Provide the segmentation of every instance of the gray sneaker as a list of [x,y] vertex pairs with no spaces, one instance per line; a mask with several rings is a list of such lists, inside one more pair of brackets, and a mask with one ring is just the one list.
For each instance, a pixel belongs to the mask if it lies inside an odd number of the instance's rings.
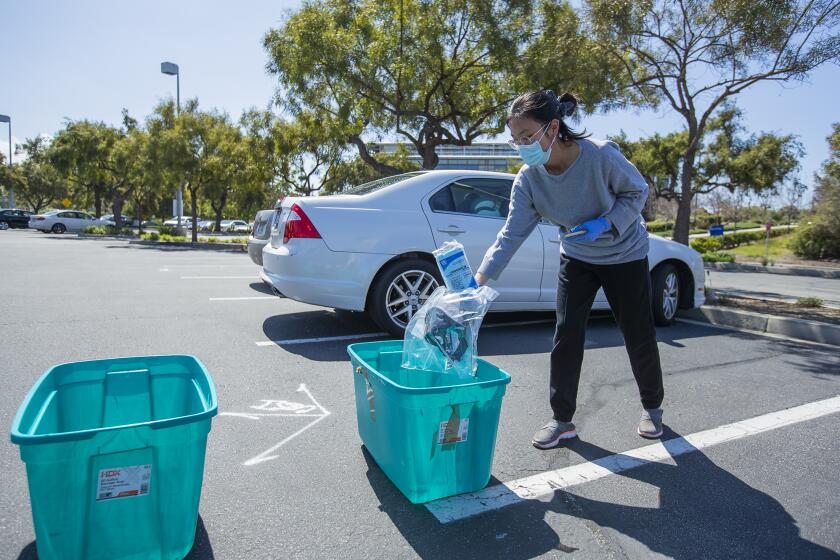
[[663,433],[662,420],[663,411],[660,407],[656,409],[645,409],[642,414],[637,430],[638,435],[644,438],[653,439],[661,437]]
[[532,442],[535,447],[542,449],[549,449],[557,446],[562,439],[569,439],[577,437],[576,429],[574,424],[570,422],[562,422],[553,419],[534,434]]

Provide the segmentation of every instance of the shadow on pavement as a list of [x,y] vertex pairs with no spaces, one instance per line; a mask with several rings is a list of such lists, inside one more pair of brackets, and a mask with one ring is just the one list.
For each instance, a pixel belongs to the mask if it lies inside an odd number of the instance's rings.
[[[183,560],[214,560],[215,556],[202,517],[199,515],[198,517],[194,544],[190,552]],[[35,542],[33,541],[26,546],[19,554],[17,560],[37,560],[38,556]]]
[[[547,353],[551,352],[554,330],[553,313],[496,313],[488,315],[480,334],[478,346],[480,356],[485,357]],[[382,331],[365,313],[323,309],[277,315],[267,318],[263,324],[263,332],[268,340],[279,341],[371,334]],[[286,351],[316,361],[342,361],[347,359],[346,346],[353,343],[377,340],[377,338],[362,337],[357,339],[328,340],[308,343],[277,344]],[[623,337],[610,314],[598,313],[591,316],[587,328],[587,349],[619,347],[624,345]],[[657,339],[663,344],[679,348],[685,347],[681,340],[710,336],[721,336],[721,331],[707,327],[677,323],[671,326],[657,329]],[[544,321],[534,324],[492,327],[493,324]],[[392,335],[383,335],[381,339],[394,339]],[[252,288],[259,291],[256,284],[251,284]]]
[[[644,507],[601,501],[587,497],[602,488],[595,482],[576,487],[574,493],[558,490],[550,501],[533,500],[449,524],[440,524],[425,508],[408,502],[378,467],[372,457],[363,449],[368,468],[367,477],[380,502],[380,509],[387,513],[398,530],[421,558],[532,558],[555,549],[571,553],[577,549],[561,542],[563,538],[579,546],[580,538],[571,537],[561,529],[560,534],[545,521],[547,512],[558,513],[560,525],[568,525],[563,516],[585,521],[589,531],[596,530],[600,539],[607,550],[585,551],[587,557],[611,556],[609,549],[620,549],[621,541],[602,529],[612,530],[641,544],[640,549],[623,551],[619,556],[636,557],[641,549],[678,559],[785,558],[840,558],[838,553],[802,538],[796,521],[775,498],[754,488],[718,465],[698,450],[674,456],[675,465],[654,462],[615,474],[659,489],[659,507]],[[591,462],[614,453],[587,441],[574,440],[566,446]],[[686,441],[667,427],[663,446],[670,449],[684,448]],[[625,502],[640,494],[624,489]],[[608,489],[615,491],[615,477]],[[505,535],[504,541],[497,538],[500,532]]]
[[263,282],[253,282],[248,286],[253,290],[260,293],[267,295],[273,295],[271,289]]
[[[386,513],[416,554],[424,559],[451,558],[461,560],[475,558],[502,558],[509,560],[534,558],[552,550],[572,552],[576,549],[562,544],[556,532],[540,517],[529,512],[514,516],[507,516],[504,523],[493,520],[479,518],[460,523],[442,525],[424,506],[410,503],[380,469],[365,447],[360,449],[367,464],[367,477],[380,503],[379,509]],[[499,480],[491,479],[490,484],[498,484]],[[500,540],[498,536],[506,532],[504,540]]]

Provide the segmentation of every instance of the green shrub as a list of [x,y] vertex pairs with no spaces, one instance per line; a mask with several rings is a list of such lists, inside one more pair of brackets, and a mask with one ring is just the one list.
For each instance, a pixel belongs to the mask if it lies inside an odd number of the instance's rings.
[[82,229],[81,232],[86,234],[95,235],[106,235],[108,232],[104,226],[89,226]]
[[666,221],[662,220],[652,220],[646,224],[648,232],[657,233],[668,232],[673,229],[673,222]]
[[177,233],[177,228],[173,226],[161,225],[158,229],[158,233],[161,235],[176,235]]
[[814,308],[818,308],[822,307],[824,302],[821,298],[815,297],[806,297],[797,299],[796,305],[800,307]]
[[735,262],[735,256],[730,253],[725,252],[721,251],[714,251],[712,252],[707,252],[702,254],[703,262]]
[[795,236],[790,245],[795,254],[803,258],[816,260],[828,258],[840,258],[840,232],[834,231],[827,224],[819,223],[799,227]]
[[690,245],[692,248],[701,253],[713,252],[721,250],[723,247],[721,237],[702,237],[691,240]]
[[152,233],[145,233],[141,235],[141,239],[151,241],[158,241],[160,237],[159,233],[154,232],[150,232]]

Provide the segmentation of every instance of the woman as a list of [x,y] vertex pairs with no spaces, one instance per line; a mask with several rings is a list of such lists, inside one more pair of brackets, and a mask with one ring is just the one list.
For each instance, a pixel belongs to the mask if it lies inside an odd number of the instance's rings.
[[514,101],[506,121],[512,135],[511,143],[525,162],[514,181],[508,217],[495,242],[488,250],[476,274],[476,280],[481,285],[497,279],[516,251],[542,218],[559,225],[562,238],[559,255],[560,267],[557,295],[557,323],[550,363],[550,402],[554,418],[534,434],[533,445],[543,449],[554,447],[563,439],[577,437],[573,422],[584,346],[586,322],[597,291],[602,287],[623,334],[633,373],[639,389],[643,410],[637,433],[644,438],[656,438],[662,435],[662,403],[664,392],[651,303],[651,289],[647,255],[649,242],[641,212],[648,194],[647,184],[636,168],[623,156],[615,143],[591,139],[570,129],[563,120],[574,113],[578,101],[568,92],[559,97],[549,90],[525,93]]

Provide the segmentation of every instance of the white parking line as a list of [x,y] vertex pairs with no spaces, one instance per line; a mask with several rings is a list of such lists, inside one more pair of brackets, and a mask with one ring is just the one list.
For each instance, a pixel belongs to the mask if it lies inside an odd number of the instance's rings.
[[301,339],[276,340],[262,341],[257,341],[256,345],[261,347],[279,345],[307,344],[310,343],[356,339],[375,338],[390,336],[386,333],[382,332],[380,333],[366,333],[351,335]]
[[276,296],[250,296],[246,297],[210,297],[208,301],[233,301],[256,300],[267,300],[272,299],[276,300],[281,299]]
[[801,422],[840,412],[840,395],[787,409],[762,415],[693,434],[601,458],[597,460],[547,472],[492,486],[477,492],[442,499],[426,504],[427,509],[442,523],[448,523],[527,501],[550,495],[559,490],[588,482],[650,463],[663,461],[672,457]]
[[248,279],[259,280],[259,277],[256,275],[251,275],[249,276],[181,276],[180,278],[184,280],[212,279]]

